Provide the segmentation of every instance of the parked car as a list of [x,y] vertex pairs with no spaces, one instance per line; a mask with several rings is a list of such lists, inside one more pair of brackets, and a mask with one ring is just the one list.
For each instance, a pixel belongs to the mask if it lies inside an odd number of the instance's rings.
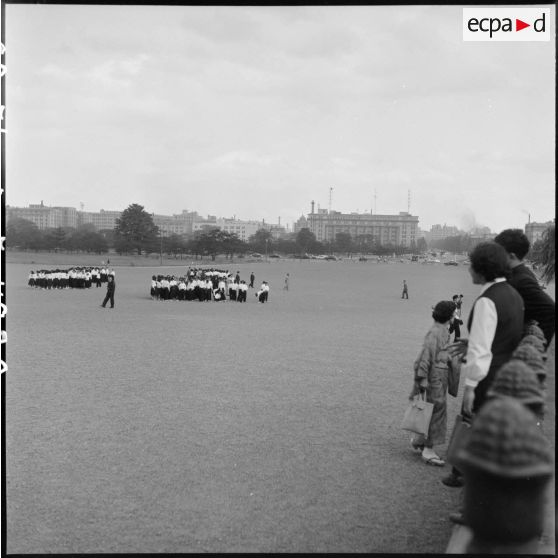
[[255,253],[251,253],[250,256],[254,258],[260,258],[263,256],[259,253],[253,252]]
[[335,261],[338,259],[334,256],[332,255],[328,255],[323,258],[324,260]]
[[269,258],[274,258],[276,259],[281,257],[277,254],[271,254],[270,253]]
[[449,266],[458,266],[459,264],[455,261],[447,261],[449,262],[444,262],[444,265]]

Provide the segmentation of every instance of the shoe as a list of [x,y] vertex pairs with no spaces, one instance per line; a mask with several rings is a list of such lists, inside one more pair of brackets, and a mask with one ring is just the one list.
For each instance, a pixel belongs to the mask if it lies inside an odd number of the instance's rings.
[[416,443],[414,439],[411,439],[410,441],[410,445],[412,450],[422,452],[424,449],[424,445],[422,444]]
[[431,465],[441,467],[445,466],[445,461],[443,460],[438,456],[426,457],[422,456],[422,460],[428,465]]
[[458,511],[459,512],[454,512],[450,513],[449,517],[450,521],[458,525],[465,525],[464,516],[462,512]]
[[450,473],[441,479],[441,482],[445,485],[449,487],[463,487],[464,485],[464,480],[462,476],[455,475],[454,473]]

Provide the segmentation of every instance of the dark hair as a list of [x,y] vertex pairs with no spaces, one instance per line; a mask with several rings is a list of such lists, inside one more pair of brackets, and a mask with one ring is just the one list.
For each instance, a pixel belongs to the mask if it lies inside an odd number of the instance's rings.
[[483,276],[488,283],[499,277],[505,277],[509,269],[508,259],[506,250],[499,244],[492,241],[480,242],[470,253],[469,256],[473,271]]
[[505,249],[508,254],[514,253],[521,261],[526,256],[530,248],[530,241],[521,229],[505,229],[494,238],[494,241]]
[[432,317],[436,322],[440,323],[444,323],[451,319],[456,309],[456,304],[452,301],[439,301],[433,309]]
[[453,295],[452,298],[452,300],[454,300],[458,298],[458,295]]

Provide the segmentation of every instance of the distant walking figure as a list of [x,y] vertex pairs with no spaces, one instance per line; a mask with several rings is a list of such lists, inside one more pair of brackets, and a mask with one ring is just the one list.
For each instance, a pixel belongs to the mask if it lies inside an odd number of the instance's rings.
[[115,308],[114,307],[115,281],[113,275],[109,275],[107,279],[107,292],[104,300],[102,304],[103,309],[107,303],[110,299],[111,308]]
[[249,288],[254,288],[254,286],[255,276],[253,272],[252,272],[250,276],[250,281]]
[[406,280],[403,280],[403,289],[401,297],[402,299],[404,298],[408,299],[408,289],[407,285]]
[[289,273],[287,273],[285,277],[284,283],[284,287],[283,289],[287,291],[289,290],[289,279],[290,281]]

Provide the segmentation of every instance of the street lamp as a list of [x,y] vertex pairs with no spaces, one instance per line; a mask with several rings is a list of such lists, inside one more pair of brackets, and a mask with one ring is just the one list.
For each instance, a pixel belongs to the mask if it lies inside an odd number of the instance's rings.
[[266,243],[266,261],[268,261],[268,244],[269,240],[267,237],[265,241]]

